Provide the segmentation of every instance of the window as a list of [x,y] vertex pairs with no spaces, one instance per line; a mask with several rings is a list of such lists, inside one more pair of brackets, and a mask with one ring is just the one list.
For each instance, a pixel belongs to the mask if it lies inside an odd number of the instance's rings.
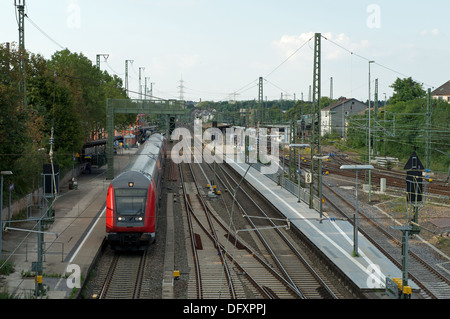
[[116,189],[115,192],[116,209],[116,213],[122,215],[140,215],[145,213],[145,206],[147,193],[147,189],[135,189],[129,188],[131,189]]

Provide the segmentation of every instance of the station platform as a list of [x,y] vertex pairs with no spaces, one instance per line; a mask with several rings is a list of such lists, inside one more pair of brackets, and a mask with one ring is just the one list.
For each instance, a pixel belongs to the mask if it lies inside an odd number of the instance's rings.
[[[318,211],[309,208],[309,205],[303,202],[298,203],[298,197],[294,195],[263,174],[258,170],[244,163],[238,163],[230,158],[226,158],[226,162],[242,176],[265,197],[298,229],[319,249],[325,254],[330,261],[334,263],[351,282],[363,292],[379,291],[385,289],[385,277],[402,278],[401,270],[397,267],[360,233],[358,235],[358,257],[353,256],[353,238],[354,228],[350,222],[342,220],[329,221],[325,220],[320,221]],[[419,291],[419,287],[409,279],[409,284],[415,292]]]
[[[77,179],[78,185],[77,189],[63,191],[54,203],[55,221],[44,229],[44,244],[45,254],[43,258],[43,283],[47,290],[46,294],[41,298],[56,299],[74,298],[74,286],[81,284],[86,277],[93,262],[100,249],[105,237],[105,208],[107,191],[111,180],[106,180],[106,166],[98,168],[93,168],[92,173],[81,174]],[[3,259],[9,258],[14,265],[15,272],[1,279],[0,284],[7,287],[9,292],[20,298],[29,298],[34,295],[35,287],[34,271],[32,271],[32,264],[37,261],[37,233],[26,232],[37,222],[28,221],[11,227],[24,229],[24,231],[10,230],[3,234]],[[121,151],[119,155],[115,155],[114,167],[116,176],[125,168],[138,150],[136,147]],[[31,276],[22,276],[28,272]]]

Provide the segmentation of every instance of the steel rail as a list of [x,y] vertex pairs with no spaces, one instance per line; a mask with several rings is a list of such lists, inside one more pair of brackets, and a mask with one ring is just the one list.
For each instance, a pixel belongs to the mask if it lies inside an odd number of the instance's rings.
[[[219,256],[222,261],[224,267],[226,278],[227,276],[228,285],[232,298],[236,299],[236,294],[232,280],[230,271],[226,261],[223,256],[223,251],[221,248],[215,228],[211,220],[210,213],[203,198],[200,194],[200,189],[197,180],[193,171],[190,162],[189,164],[189,168],[194,180],[194,182],[198,192],[197,197],[200,201],[204,210],[207,220],[211,230],[211,237],[218,251]],[[204,229],[206,233],[210,233],[205,229]],[[192,213],[196,214],[192,209]]]
[[[243,243],[239,240],[232,234],[230,232],[227,226],[223,224],[221,220],[213,214],[211,209],[205,201],[205,207],[209,212],[210,215],[216,222],[225,232],[229,234],[227,238],[231,242],[233,241],[229,238],[234,238],[234,245],[243,247],[248,251],[250,255],[254,258],[280,282],[284,286],[289,289],[294,296],[302,298],[304,296],[300,294],[297,289],[282,276],[277,272],[254,251],[248,246]],[[254,278],[253,278],[248,269],[237,261],[233,253],[230,253],[223,244],[221,244],[218,240],[213,238],[211,232],[205,232],[211,239],[215,241],[220,248],[223,254],[227,256],[237,268],[241,270],[245,275],[254,287],[260,292],[263,297],[268,298],[277,298],[277,295],[267,287],[261,284]],[[199,224],[201,228],[205,231],[206,227],[197,218],[194,213],[192,214]]]
[[[116,252],[111,263],[106,276],[100,292],[98,298],[101,299],[107,299],[110,292],[113,279],[117,275],[119,261],[121,258],[125,258],[125,261],[128,256],[123,256],[119,253]],[[145,259],[147,255],[147,248],[142,254],[139,259],[135,278],[128,278],[133,279],[134,283],[133,284],[133,293],[129,296],[133,299],[139,299],[144,273]]]
[[[367,216],[363,211],[359,211],[359,216],[362,217],[373,226],[387,238],[394,242],[397,246],[401,247],[401,242],[390,233],[384,229],[374,221]],[[358,230],[388,258],[400,269],[402,268],[401,263],[395,258],[374,239],[363,229],[359,228]],[[415,253],[409,249],[409,254],[414,258],[420,263],[427,268],[436,276],[441,280],[446,283],[450,285],[450,280],[443,276],[435,269],[431,265],[421,258]],[[408,275],[418,285],[428,294],[434,299],[437,299],[436,295],[432,292],[423,284],[420,281],[415,275],[408,271]],[[339,213],[343,215],[348,219],[351,224],[353,224],[353,220],[339,207],[332,201],[331,201],[325,196],[324,196],[327,202],[331,204]],[[352,209],[355,207],[334,190],[324,184],[328,190],[334,194],[348,206]]]
[[100,299],[104,299],[106,295],[107,290],[110,284],[112,276],[113,276],[115,268],[117,264],[119,258],[118,254],[115,254],[113,260],[110,265],[108,272],[98,298]]
[[[334,299],[338,299],[337,297],[327,284],[324,282],[320,276],[305,259],[301,253],[298,250],[280,229],[276,228],[276,224],[269,217],[266,213],[246,191],[242,189],[243,193],[249,198],[258,209],[264,217],[267,217],[267,220],[278,234],[284,241],[301,262],[303,263],[308,270],[322,286],[330,295]],[[246,214],[246,218],[251,221],[251,217]],[[269,204],[273,207],[272,203],[267,203]],[[250,187],[254,188],[250,184]],[[231,176],[229,177],[234,179]]]
[[203,296],[202,285],[200,267],[198,255],[196,247],[195,234],[194,236],[192,221],[192,214],[191,210],[187,208],[190,205],[184,185],[184,177],[182,168],[180,163],[179,165],[179,169],[183,193],[184,200],[186,208],[188,225],[190,232],[189,231],[194,262],[194,266],[196,279],[197,291],[197,298],[202,300]]
[[141,291],[142,281],[143,283],[145,265],[147,254],[148,249],[145,249],[139,263],[139,268],[135,285],[135,289],[133,297],[133,299],[139,299]]

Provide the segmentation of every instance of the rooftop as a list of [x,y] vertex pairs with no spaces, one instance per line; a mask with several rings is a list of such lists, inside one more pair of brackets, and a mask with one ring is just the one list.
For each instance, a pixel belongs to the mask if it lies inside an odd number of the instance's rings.
[[322,111],[328,111],[333,109],[336,108],[336,107],[351,101],[353,101],[364,104],[363,103],[359,101],[354,98],[351,98],[341,97],[337,102],[333,104],[326,107],[322,108]]
[[433,96],[444,95],[450,95],[450,81],[447,81],[447,82],[433,91],[432,91],[431,95]]

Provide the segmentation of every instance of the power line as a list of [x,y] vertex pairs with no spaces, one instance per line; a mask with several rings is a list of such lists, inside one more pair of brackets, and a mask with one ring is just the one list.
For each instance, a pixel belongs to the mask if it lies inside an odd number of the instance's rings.
[[119,73],[113,69],[107,61],[105,61],[105,63],[112,72],[119,76],[123,76],[125,73]]
[[[257,86],[258,84],[258,79],[255,79],[253,80],[239,89],[237,90],[228,95],[239,95],[244,92],[249,90]],[[228,97],[221,100],[222,101],[227,100],[228,98]],[[253,84],[253,86],[249,87],[249,86]]]
[[52,38],[38,26],[31,20],[27,14],[25,14],[25,16],[33,26],[45,36],[51,41],[61,48],[61,49],[65,49],[65,47],[64,47],[57,42],[57,41]]
[[[331,43],[344,50],[351,54],[353,57],[353,55],[367,61],[373,61],[373,59],[370,59],[358,54],[335,42],[323,36],[321,37],[323,38]],[[389,67],[383,65],[375,61],[374,64],[375,64],[383,68],[399,75],[400,75],[405,78],[412,77],[404,74]],[[434,85],[428,84],[424,82],[418,80],[418,82],[422,83],[430,87],[435,87]]]
[[264,77],[266,78],[270,76],[271,75],[283,65],[290,59],[300,51],[314,36],[312,36],[297,49],[290,55],[281,63],[274,69],[268,74]]
[[[270,72],[265,76],[265,78],[269,77],[271,75],[289,60],[301,50],[314,36],[312,36],[306,41],[298,48],[283,61]],[[254,88],[258,86],[258,79],[255,79],[250,82],[239,89],[230,94],[233,95],[239,94]],[[271,84],[278,88],[277,86],[272,83],[268,82]],[[287,93],[288,92],[280,88],[283,91]],[[249,87],[249,86],[253,84],[253,86]]]
[[278,89],[285,93],[287,95],[289,95],[289,92],[283,89],[270,81],[266,79],[264,79],[265,81],[273,86]]
[[253,85],[252,89],[256,84],[256,83],[258,80],[259,79],[255,79],[253,80],[249,83],[237,90],[232,93],[235,93],[244,92],[249,89],[246,89],[245,91],[241,91],[243,90],[250,85],[253,84]]

